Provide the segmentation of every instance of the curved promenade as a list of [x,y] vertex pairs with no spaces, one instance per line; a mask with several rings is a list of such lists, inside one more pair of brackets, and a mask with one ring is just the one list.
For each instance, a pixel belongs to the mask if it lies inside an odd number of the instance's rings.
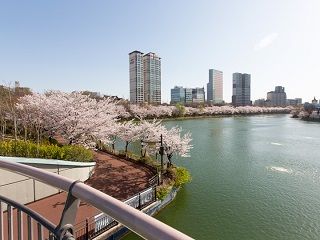
[[[102,152],[95,152],[94,159],[95,157],[96,165],[95,170],[93,174],[85,183],[92,187],[97,189],[111,196],[123,201],[140,192],[148,186],[148,180],[154,175],[148,168]],[[58,224],[62,212],[64,207],[67,195],[67,194],[63,192],[58,194],[45,198],[29,204],[28,206],[42,215],[55,224]],[[82,202],[79,207],[76,220],[76,224],[81,222],[86,219],[100,213],[99,211],[87,204]]]
[[148,185],[148,180],[155,174],[146,167],[142,165],[131,162],[106,153],[100,152],[95,152],[95,156],[96,166],[94,174],[85,183],[103,192],[120,200],[125,200],[134,195],[140,192],[145,189]]

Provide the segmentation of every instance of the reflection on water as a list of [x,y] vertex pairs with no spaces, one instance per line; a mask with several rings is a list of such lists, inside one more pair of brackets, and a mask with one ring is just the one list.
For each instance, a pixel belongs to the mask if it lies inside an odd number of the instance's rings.
[[278,167],[272,166],[274,167],[267,167],[268,170],[274,171],[282,173],[286,173],[291,174],[293,171],[291,169],[287,169],[283,167]]

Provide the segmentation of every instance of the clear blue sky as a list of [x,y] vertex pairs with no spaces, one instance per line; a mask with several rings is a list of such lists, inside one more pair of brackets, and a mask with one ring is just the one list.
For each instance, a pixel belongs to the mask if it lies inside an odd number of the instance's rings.
[[143,1],[135,0],[104,1],[74,0],[37,0],[20,1],[10,0],[2,0],[0,6],[0,84],[19,80],[21,84],[40,92],[51,89],[57,89],[68,91],[85,89],[127,98],[129,97],[128,53],[134,50],[145,52],[156,52],[162,59],[162,101],[170,101],[170,89],[175,85],[182,85],[186,87],[199,87],[206,86],[209,67],[224,71],[224,101],[231,102],[232,84],[232,72],[244,72],[252,74],[252,100],[266,97],[267,91],[273,90],[275,85],[285,86],[288,98],[301,97],[307,102],[314,96],[320,98],[320,0],[261,0],[257,1],[247,0],[232,1],[196,0],[192,1],[180,0]]

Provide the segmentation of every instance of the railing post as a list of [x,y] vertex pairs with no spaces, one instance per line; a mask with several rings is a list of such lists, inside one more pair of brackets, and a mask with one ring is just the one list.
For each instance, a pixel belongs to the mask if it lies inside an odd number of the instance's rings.
[[81,201],[72,195],[72,190],[75,185],[81,181],[76,181],[71,184],[71,185],[69,189],[67,198],[62,215],[60,221],[60,222],[56,228],[55,233],[59,236],[60,240],[63,239],[73,239],[74,230],[73,225],[74,227],[77,211]]
[[85,231],[86,240],[90,239],[89,238],[89,229],[88,218],[86,218],[86,233]]
[[43,240],[44,239],[43,234],[43,229],[40,223],[37,223],[38,238],[38,240]]
[[8,240],[13,240],[13,212],[12,214],[13,210],[13,207],[9,204],[7,204],[7,215],[8,231]]
[[27,215],[27,226],[28,230],[27,234],[28,236],[28,240],[33,240],[33,224],[31,216]]
[[17,209],[17,213],[18,227],[18,240],[22,240],[23,238],[23,224],[22,211],[19,209]]
[[0,200],[0,240],[4,240],[3,225],[3,204]]
[[141,210],[141,193],[139,191],[138,195],[139,199],[138,197],[139,201],[138,209]]

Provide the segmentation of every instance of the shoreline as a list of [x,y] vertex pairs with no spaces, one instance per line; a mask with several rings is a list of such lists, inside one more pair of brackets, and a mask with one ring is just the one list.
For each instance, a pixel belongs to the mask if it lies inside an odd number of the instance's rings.
[[[177,121],[186,120],[198,119],[213,118],[221,118],[238,117],[244,117],[262,115],[274,115],[287,114],[291,114],[288,112],[283,112],[281,113],[260,113],[242,114],[227,114],[207,115],[189,116],[182,117],[162,118],[157,118],[164,121],[177,120]],[[151,117],[150,119],[152,119]]]
[[320,122],[320,119],[318,118],[313,118],[307,117],[309,118],[301,118],[299,119],[305,121],[310,122]]

